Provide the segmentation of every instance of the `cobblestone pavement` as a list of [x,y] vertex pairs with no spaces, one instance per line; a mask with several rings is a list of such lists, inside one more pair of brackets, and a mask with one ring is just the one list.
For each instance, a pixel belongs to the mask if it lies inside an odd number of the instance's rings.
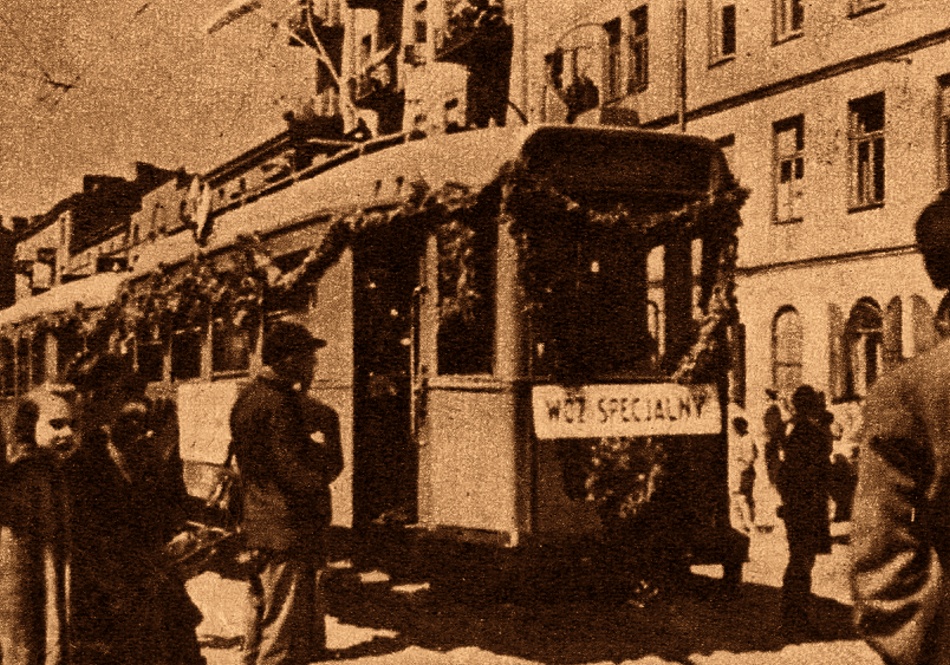
[[[830,555],[819,557],[813,587],[818,596],[814,616],[819,619],[819,635],[814,641],[790,645],[781,638],[777,626],[778,590],[786,557],[784,535],[779,527],[770,533],[755,534],[740,596],[726,601],[706,593],[677,593],[642,608],[621,599],[587,598],[505,603],[472,603],[436,593],[423,579],[397,584],[380,571],[356,571],[343,562],[335,562],[335,578],[346,581],[332,585],[328,630],[329,647],[337,652],[339,663],[394,665],[534,664],[583,665],[614,663],[648,665],[687,663],[694,665],[758,664],[829,664],[880,665],[880,660],[850,632],[850,610],[845,570],[847,558],[846,525],[835,525],[836,542]],[[206,616],[198,631],[210,665],[236,665],[238,661],[245,586],[208,574],[191,581],[188,589]],[[705,578],[721,574],[717,567],[695,568],[701,588],[716,586]]]

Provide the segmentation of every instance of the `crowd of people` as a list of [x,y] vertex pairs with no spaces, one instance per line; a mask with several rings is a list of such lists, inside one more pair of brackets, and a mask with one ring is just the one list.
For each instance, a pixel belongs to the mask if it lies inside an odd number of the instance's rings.
[[[5,665],[203,665],[196,630],[203,616],[187,594],[185,577],[166,547],[186,529],[190,515],[203,508],[185,489],[175,413],[170,403],[147,397],[146,386],[123,355],[105,353],[89,358],[71,373],[69,384],[41,386],[20,398],[3,425],[5,457],[0,472],[0,658]],[[264,370],[240,393],[231,415],[233,459],[242,477],[243,499],[242,549],[249,557],[250,594],[244,661],[247,665],[300,665],[324,658],[325,633],[320,581],[326,557],[323,534],[330,521],[329,483],[343,470],[338,418],[333,410],[306,395],[316,364],[314,351],[326,344],[295,323],[277,322],[264,334]]]

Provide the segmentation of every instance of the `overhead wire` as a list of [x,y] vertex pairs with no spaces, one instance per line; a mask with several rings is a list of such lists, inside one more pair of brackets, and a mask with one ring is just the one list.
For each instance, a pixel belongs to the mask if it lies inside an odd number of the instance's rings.
[[[40,76],[40,81],[51,90],[47,94],[39,97],[38,101],[51,103],[47,106],[51,109],[55,108],[70,91],[76,88],[89,70],[98,61],[94,58],[86,63],[75,75],[64,80],[54,77],[50,72],[50,68],[45,65],[23,38],[13,24],[4,14],[0,12],[0,20],[5,26],[27,56]],[[113,42],[118,38],[121,32],[127,29],[153,6],[152,1],[144,1],[128,18],[122,25],[116,27],[108,36],[108,41]]]

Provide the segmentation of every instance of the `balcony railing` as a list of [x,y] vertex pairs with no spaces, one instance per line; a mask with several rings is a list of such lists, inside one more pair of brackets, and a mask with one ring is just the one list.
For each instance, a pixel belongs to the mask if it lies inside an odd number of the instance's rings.
[[435,30],[435,56],[437,60],[469,65],[480,60],[492,59],[497,57],[498,48],[510,45],[512,38],[512,30],[505,18],[502,4],[487,0],[461,0],[452,9],[444,28]]
[[288,38],[289,45],[299,47],[305,45],[316,48],[315,36],[329,53],[333,56],[341,50],[345,27],[337,21],[332,21],[317,15],[309,15],[311,10],[306,7],[301,7],[299,11],[292,15],[288,23],[288,28],[292,36]]

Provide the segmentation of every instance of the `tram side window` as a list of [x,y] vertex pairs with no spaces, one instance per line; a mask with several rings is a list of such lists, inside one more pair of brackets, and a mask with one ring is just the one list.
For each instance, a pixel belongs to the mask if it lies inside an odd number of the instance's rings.
[[64,330],[57,333],[56,338],[57,361],[56,366],[59,379],[65,377],[71,366],[82,351],[83,347],[83,341],[81,336],[77,332],[70,330]]
[[24,337],[18,338],[16,349],[16,389],[19,394],[24,394],[29,390],[30,370],[30,341]]
[[212,330],[212,372],[218,373],[247,372],[250,364],[251,346],[250,334],[249,329],[235,325],[229,320],[219,317],[214,320]]
[[31,343],[31,348],[32,362],[31,367],[32,371],[31,375],[32,385],[40,385],[46,381],[46,334],[38,331],[33,337]]
[[176,330],[173,333],[171,347],[171,366],[172,380],[186,380],[199,378],[201,374],[201,357],[202,343],[204,335],[202,329],[197,326]]
[[164,344],[160,336],[153,334],[147,334],[136,337],[136,357],[138,372],[143,379],[148,382],[161,382],[164,377]]
[[486,224],[477,229],[468,226],[452,224],[448,227],[452,233],[439,233],[438,242],[439,261],[438,280],[439,325],[437,340],[437,365],[439,375],[464,374],[490,374],[493,368],[495,313],[495,257],[497,249],[497,226]]
[[11,396],[15,394],[15,357],[13,345],[7,338],[0,341],[0,393],[4,396]]

